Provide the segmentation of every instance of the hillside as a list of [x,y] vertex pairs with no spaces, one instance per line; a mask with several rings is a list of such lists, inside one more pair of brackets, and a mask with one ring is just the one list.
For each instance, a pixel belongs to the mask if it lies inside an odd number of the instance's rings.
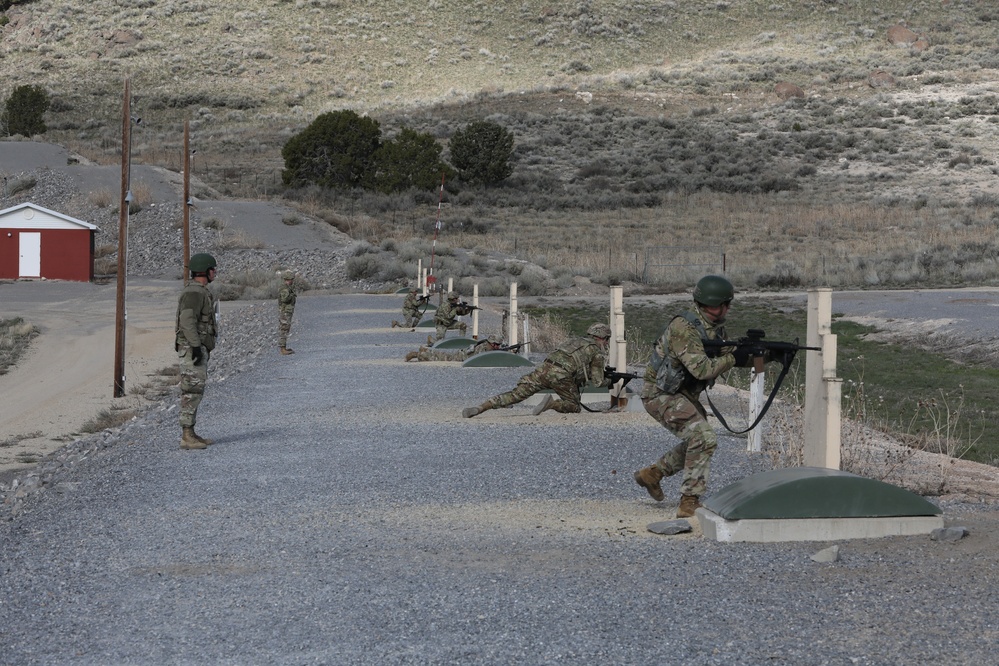
[[[269,0],[249,6],[228,0],[41,0],[9,9],[0,44],[0,98],[22,83],[41,83],[54,98],[45,137],[102,164],[118,160],[123,79],[130,77],[134,113],[144,121],[133,135],[133,162],[180,168],[183,120],[191,122],[195,173],[223,194],[260,198],[280,191],[281,148],[287,139],[324,111],[347,108],[371,114],[389,134],[403,124],[445,140],[469,120],[487,117],[512,128],[518,141],[514,176],[497,192],[466,192],[453,199],[460,228],[477,226],[476,234],[454,238],[455,244],[482,244],[482,229],[501,232],[494,249],[543,264],[551,271],[614,279],[608,264],[633,266],[628,278],[646,272],[638,263],[650,235],[683,239],[690,234],[730,235],[735,217],[740,228],[725,248],[747,280],[780,283],[787,271],[797,282],[935,284],[996,279],[994,252],[979,245],[992,242],[997,220],[995,148],[999,147],[999,11],[988,1],[818,2],[594,0],[570,3],[524,2]],[[634,230],[587,258],[575,247],[540,247],[521,224],[544,225],[557,236],[579,237],[579,225],[628,210]],[[418,199],[356,203],[379,222],[360,234],[373,241],[420,232],[433,204]],[[789,268],[774,254],[773,237],[791,238],[799,258]],[[889,32],[905,25],[913,37],[891,43]],[[888,245],[875,248],[886,228],[895,231]],[[551,259],[564,252],[578,261],[572,266]],[[840,220],[852,225],[844,232],[830,228]],[[883,266],[886,249],[899,254]],[[336,210],[343,200],[319,205]]]

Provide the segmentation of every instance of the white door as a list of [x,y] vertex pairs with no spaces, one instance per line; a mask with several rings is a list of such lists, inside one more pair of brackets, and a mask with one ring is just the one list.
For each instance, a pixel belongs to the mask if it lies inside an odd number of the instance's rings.
[[41,232],[21,232],[19,235],[19,277],[40,277],[40,264]]

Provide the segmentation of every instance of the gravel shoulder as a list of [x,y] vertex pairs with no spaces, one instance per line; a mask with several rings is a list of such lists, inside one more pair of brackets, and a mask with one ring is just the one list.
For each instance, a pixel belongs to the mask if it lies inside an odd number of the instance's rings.
[[[264,334],[274,322],[270,303],[233,311],[211,377],[198,429],[217,442],[206,451],[180,451],[175,400],[166,400],[123,427],[66,446],[64,461],[47,469],[41,490],[24,495],[0,523],[0,664],[87,663],[485,663],[649,663],[649,644],[668,640],[668,660],[692,664],[989,663],[995,594],[994,558],[999,524],[994,504],[941,499],[947,523],[967,527],[971,534],[955,544],[911,537],[828,543],[716,544],[693,532],[669,538],[647,532],[648,523],[674,518],[677,480],[666,482],[667,502],[653,503],[631,480],[630,471],[659,455],[672,440],[643,413],[532,416],[522,405],[470,420],[460,418],[460,408],[511,387],[524,369],[463,369],[452,363],[405,363],[402,359],[424,336],[386,326],[402,304],[399,296],[312,295],[296,311],[292,356],[278,356]],[[710,487],[720,488],[758,469],[741,438],[721,436]],[[821,565],[810,556],[830,545],[840,546],[840,560]]]

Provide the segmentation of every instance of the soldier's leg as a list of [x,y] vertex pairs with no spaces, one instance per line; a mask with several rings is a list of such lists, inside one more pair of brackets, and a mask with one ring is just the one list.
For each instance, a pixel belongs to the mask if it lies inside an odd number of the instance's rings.
[[559,397],[546,408],[562,413],[579,413],[582,411],[580,390],[573,378],[561,378],[556,381],[552,381],[549,386]]
[[537,375],[542,368],[538,368],[520,379],[515,387],[510,391],[495,396],[487,400],[477,407],[465,408],[462,413],[465,418],[470,418],[490,409],[509,406],[520,402],[533,395],[544,388],[538,381]]
[[448,327],[446,325],[442,325],[438,324],[436,327],[436,340],[440,340],[445,338],[446,332]]

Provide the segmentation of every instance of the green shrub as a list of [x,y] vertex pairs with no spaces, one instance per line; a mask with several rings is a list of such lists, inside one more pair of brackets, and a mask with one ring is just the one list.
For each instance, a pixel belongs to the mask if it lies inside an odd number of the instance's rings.
[[6,103],[2,119],[6,133],[11,136],[20,134],[26,137],[30,137],[45,133],[47,129],[43,119],[44,113],[49,109],[50,101],[48,94],[38,85],[23,85],[14,88]]
[[512,133],[496,123],[485,121],[477,121],[456,132],[450,140],[450,154],[452,163],[458,170],[461,178],[465,183],[486,185],[497,183],[509,177],[514,172],[510,162],[514,148],[514,138]]
[[316,184],[335,189],[349,189],[363,184],[370,176],[374,155],[380,145],[381,130],[378,122],[369,118],[363,118],[352,110],[322,113],[304,130],[290,139],[281,150],[286,165],[281,178],[285,184],[296,187],[309,184]]
[[410,189],[431,190],[439,186],[442,176],[450,170],[440,157],[442,149],[433,136],[427,133],[418,133],[408,128],[403,128],[395,138],[382,144],[374,155],[370,184],[376,189],[386,193],[402,191]]
[[376,278],[382,269],[382,263],[381,259],[378,255],[370,254],[364,254],[362,255],[349,257],[346,262],[346,270],[349,279],[354,280],[369,278]]

